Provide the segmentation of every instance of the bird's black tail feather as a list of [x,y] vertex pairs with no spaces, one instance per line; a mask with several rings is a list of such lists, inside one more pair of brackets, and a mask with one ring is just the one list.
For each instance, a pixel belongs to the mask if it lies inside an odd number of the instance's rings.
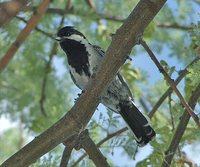
[[120,104],[120,110],[119,112],[120,114],[128,125],[130,129],[131,129],[135,136],[136,140],[136,141],[140,147],[144,146],[145,145],[151,141],[155,136],[156,134],[152,127],[150,126],[148,121],[145,117],[139,110],[135,105],[134,103],[130,104],[132,105]]

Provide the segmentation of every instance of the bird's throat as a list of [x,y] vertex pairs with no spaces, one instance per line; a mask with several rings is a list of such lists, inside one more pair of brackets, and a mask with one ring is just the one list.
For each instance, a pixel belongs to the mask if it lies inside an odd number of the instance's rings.
[[60,44],[62,48],[65,52],[67,55],[68,63],[71,67],[75,69],[75,71],[81,75],[84,71],[85,75],[86,75],[90,76],[89,67],[88,52],[87,52],[85,44],[83,44],[74,40],[70,40],[70,39],[65,41],[60,43]]

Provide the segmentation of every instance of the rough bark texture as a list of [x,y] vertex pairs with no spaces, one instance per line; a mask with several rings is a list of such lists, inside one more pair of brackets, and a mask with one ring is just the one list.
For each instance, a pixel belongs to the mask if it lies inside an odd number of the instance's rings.
[[51,150],[59,144],[64,141],[71,136],[79,133],[84,129],[86,125],[89,121],[97,106],[99,102],[99,98],[110,82],[114,77],[117,73],[120,67],[124,62],[128,55],[131,51],[132,47],[137,43],[138,36],[142,34],[144,30],[163,6],[166,0],[141,0],[129,16],[124,23],[117,31],[110,46],[107,51],[100,68],[95,76],[93,76],[89,83],[85,92],[81,96],[76,103],[68,113],[56,123],[15,154],[2,164],[1,167],[13,167],[13,163],[15,167],[24,167],[29,165],[34,162],[40,157]]

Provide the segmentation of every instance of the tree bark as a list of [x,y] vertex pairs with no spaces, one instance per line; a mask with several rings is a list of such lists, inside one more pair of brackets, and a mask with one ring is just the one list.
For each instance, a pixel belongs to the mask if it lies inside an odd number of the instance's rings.
[[40,157],[51,150],[59,144],[64,141],[68,138],[73,135],[78,134],[84,129],[86,125],[89,121],[97,106],[102,92],[106,89],[108,85],[113,79],[116,75],[120,67],[124,62],[131,51],[132,47],[136,45],[138,41],[138,36],[140,36],[148,25],[153,19],[162,7],[167,0],[140,0],[135,8],[128,17],[122,26],[117,30],[116,34],[113,38],[112,42],[108,49],[100,67],[97,72],[96,76],[92,76],[85,91],[81,96],[76,103],[68,113],[56,123],[15,154],[3,163],[0,167],[13,167],[11,166],[20,167],[24,167],[29,165],[34,162]]

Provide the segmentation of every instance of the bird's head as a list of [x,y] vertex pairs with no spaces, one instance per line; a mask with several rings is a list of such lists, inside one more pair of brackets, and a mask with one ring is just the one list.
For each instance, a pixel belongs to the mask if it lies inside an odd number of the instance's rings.
[[80,32],[75,29],[73,28],[75,27],[70,26],[66,26],[62,28],[58,31],[56,40],[60,42],[64,42],[68,40],[82,41],[82,40],[86,39],[84,35]]

